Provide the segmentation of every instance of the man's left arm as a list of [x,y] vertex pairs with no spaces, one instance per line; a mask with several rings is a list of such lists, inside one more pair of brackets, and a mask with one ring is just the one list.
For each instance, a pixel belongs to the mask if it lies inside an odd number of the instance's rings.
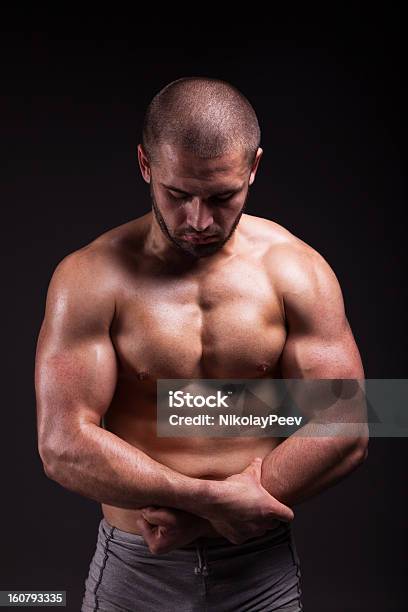
[[[292,267],[282,288],[282,296],[287,328],[287,337],[281,357],[281,376],[285,379],[364,379],[364,372],[359,352],[346,316],[341,288],[333,271],[324,259],[315,251],[309,248],[304,254],[303,260]],[[307,433],[308,424],[286,439],[263,459],[261,484],[273,496],[290,507],[315,495],[338,482],[360,465],[368,455],[368,424],[362,421],[356,428],[358,434],[343,436],[339,435],[310,437]]]
[[[281,268],[285,270],[285,284],[281,285],[288,331],[281,359],[281,378],[336,379],[365,379],[360,356],[345,314],[341,289],[334,273],[325,261],[315,251],[309,250],[289,265],[282,262]],[[356,468],[366,456],[368,441],[368,427],[362,422],[361,435],[354,437],[309,437],[292,435],[263,458],[261,484],[272,496],[290,507],[333,485]],[[167,552],[182,545],[201,535],[217,535],[209,522],[193,515],[167,508],[152,509],[146,508],[138,524],[152,552]]]

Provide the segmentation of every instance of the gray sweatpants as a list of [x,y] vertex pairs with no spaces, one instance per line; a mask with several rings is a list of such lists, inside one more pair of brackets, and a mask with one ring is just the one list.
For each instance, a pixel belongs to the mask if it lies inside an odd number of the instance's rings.
[[162,555],[151,554],[142,536],[122,531],[112,526],[103,517],[99,526],[96,550],[93,556],[86,581],[81,612],[255,612],[262,611],[297,612],[302,611],[300,579],[300,566],[290,523],[280,522],[278,526],[263,536],[251,539],[240,545],[232,544],[224,538],[200,538],[186,546]]

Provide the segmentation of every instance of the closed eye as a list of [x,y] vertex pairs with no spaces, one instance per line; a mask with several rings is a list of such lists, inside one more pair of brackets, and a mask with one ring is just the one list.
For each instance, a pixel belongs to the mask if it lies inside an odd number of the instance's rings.
[[230,194],[226,196],[214,196],[209,199],[216,201],[221,201],[221,202],[225,201],[230,200],[233,194]]
[[[229,194],[226,196],[213,196],[209,198],[209,201],[222,202],[228,201],[235,194],[231,193],[233,194]],[[189,199],[190,196],[188,194],[180,195],[175,195],[169,191],[170,192],[168,192],[172,199],[177,201],[181,201]]]
[[172,199],[177,200],[183,200],[188,199],[188,197],[187,195],[177,196],[173,195],[170,191],[169,194],[172,198]]

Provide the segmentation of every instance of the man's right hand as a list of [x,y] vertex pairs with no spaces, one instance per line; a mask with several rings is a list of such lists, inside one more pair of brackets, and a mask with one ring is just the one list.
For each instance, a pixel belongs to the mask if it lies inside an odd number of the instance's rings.
[[235,544],[240,544],[250,538],[260,536],[276,526],[277,520],[288,522],[292,521],[294,517],[293,511],[268,493],[261,483],[262,458],[256,457],[242,472],[231,476],[210,486],[210,498],[200,515],[209,520],[217,532]]

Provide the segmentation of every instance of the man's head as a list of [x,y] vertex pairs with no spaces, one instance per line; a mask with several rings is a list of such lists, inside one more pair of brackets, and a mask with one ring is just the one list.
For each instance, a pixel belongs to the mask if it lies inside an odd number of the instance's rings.
[[177,80],[169,84],[155,96],[147,110],[143,128],[143,145],[138,147],[139,162],[144,179],[149,183],[155,217],[164,235],[179,250],[194,257],[201,257],[212,254],[219,250],[233,234],[246,204],[250,186],[254,180],[262,151],[259,147],[260,139],[260,130],[254,110],[245,97],[234,87],[224,81],[201,77],[191,77]]

